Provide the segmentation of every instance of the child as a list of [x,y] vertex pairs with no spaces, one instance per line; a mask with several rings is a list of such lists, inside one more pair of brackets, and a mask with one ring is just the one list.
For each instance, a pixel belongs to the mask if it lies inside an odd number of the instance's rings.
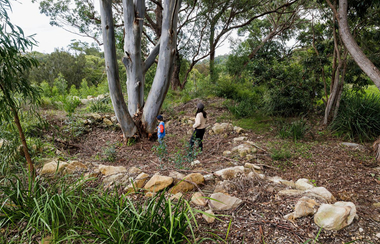
[[158,138],[159,143],[162,144],[163,142],[163,140],[165,136],[165,123],[163,121],[163,117],[162,115],[158,115],[157,118],[157,122],[158,120],[159,124],[157,128],[157,132]]

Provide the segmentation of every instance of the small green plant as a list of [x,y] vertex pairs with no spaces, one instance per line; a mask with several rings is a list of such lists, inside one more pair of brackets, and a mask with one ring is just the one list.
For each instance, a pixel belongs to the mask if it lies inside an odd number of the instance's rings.
[[103,161],[115,162],[113,161],[115,161],[117,157],[117,153],[115,145],[111,145],[107,143],[108,145],[107,147],[103,149],[102,154],[104,157]]
[[104,97],[106,98],[98,99],[100,100],[91,101],[88,106],[87,109],[89,112],[94,112],[92,113],[99,112],[104,113],[111,112],[113,111],[111,105],[111,101],[109,97]]
[[69,96],[65,96],[61,101],[63,104],[63,108],[68,114],[68,116],[72,116],[72,115],[75,111],[77,107],[81,104],[81,101],[77,98]]
[[301,119],[293,122],[289,124],[283,122],[282,124],[281,122],[281,127],[279,131],[279,133],[280,137],[284,139],[287,138],[292,138],[294,142],[295,141],[296,141],[303,138],[309,130],[310,129],[305,120]]
[[132,146],[136,144],[136,139],[132,137],[133,138],[130,138],[128,139],[126,145],[129,146],[127,147]]
[[163,143],[159,143],[159,144],[152,147],[152,151],[154,151],[157,156],[158,157],[160,162],[162,162],[167,159],[168,155],[167,148],[165,141],[161,142]]
[[277,149],[275,148],[271,150],[271,156],[273,160],[285,160],[291,158],[292,155],[290,150],[287,148],[283,148]]

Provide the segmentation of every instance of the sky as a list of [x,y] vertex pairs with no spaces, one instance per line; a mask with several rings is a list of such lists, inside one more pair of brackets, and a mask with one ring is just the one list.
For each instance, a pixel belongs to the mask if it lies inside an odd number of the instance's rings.
[[[31,35],[36,34],[34,37],[38,44],[32,50],[44,53],[52,53],[56,48],[60,49],[62,48],[67,49],[67,47],[74,39],[84,41],[82,42],[94,43],[91,38],[79,36],[69,32],[59,27],[49,25],[50,19],[39,11],[39,3],[31,3],[31,0],[21,0],[17,1],[11,1],[13,11],[8,13],[12,23],[21,27],[26,35]],[[226,41],[223,46],[217,49],[216,56],[225,54],[230,51],[228,41]]]
[[12,23],[21,27],[26,35],[31,35],[36,34],[34,38],[39,43],[32,50],[44,53],[49,53],[53,52],[57,48],[66,48],[71,42],[71,40],[75,39],[90,43],[93,42],[91,38],[87,38],[76,35],[66,31],[60,27],[52,26],[49,23],[50,21],[48,17],[43,14],[39,12],[39,3],[31,3],[31,0],[23,0],[19,2],[11,1],[12,7],[12,12],[8,13],[10,17]]

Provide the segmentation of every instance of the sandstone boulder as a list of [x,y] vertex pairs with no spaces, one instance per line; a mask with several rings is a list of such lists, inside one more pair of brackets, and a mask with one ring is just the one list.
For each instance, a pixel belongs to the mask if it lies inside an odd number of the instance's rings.
[[310,182],[308,179],[302,178],[303,179],[298,179],[295,184],[296,188],[296,189],[301,190],[306,190],[310,189],[314,187]]
[[101,173],[106,176],[114,174],[122,173],[126,173],[127,171],[127,169],[125,167],[121,166],[115,166],[99,165],[98,168]]
[[337,202],[334,204],[322,204],[318,210],[314,217],[314,221],[318,226],[327,230],[339,230],[351,224],[353,220],[356,215],[356,206],[351,202]]
[[206,211],[205,212],[202,216],[208,223],[213,223],[215,220],[214,214],[212,210],[211,209]]
[[[187,181],[181,181],[173,187],[171,188],[169,192],[172,194],[176,194],[176,193],[180,192],[184,193],[190,191],[194,189],[194,184],[199,185],[204,183],[204,177],[199,173],[193,173],[188,175],[183,179]],[[195,184],[188,183],[191,182]]]
[[242,200],[238,198],[234,197],[221,193],[215,193],[210,196],[211,201],[210,199],[212,209],[217,210],[229,210],[238,207],[242,202]]
[[132,181],[125,189],[128,193],[135,192],[142,188],[148,180],[149,179],[149,175],[145,173],[141,173],[135,178],[137,179],[132,180]]
[[173,183],[173,178],[171,177],[164,176],[158,175],[154,175],[146,184],[144,187],[144,189],[150,192],[157,192],[169,186]]
[[227,179],[231,179],[235,178],[238,174],[244,174],[244,167],[242,166],[236,166],[234,167],[226,168],[215,172],[214,174],[221,177],[221,178],[225,180]]
[[195,192],[197,193],[194,193],[191,199],[191,202],[198,206],[206,206],[207,203],[206,200],[200,192]]
[[42,169],[40,173],[41,175],[45,175],[57,173],[62,171],[68,164],[67,162],[59,162],[55,160],[45,164]]

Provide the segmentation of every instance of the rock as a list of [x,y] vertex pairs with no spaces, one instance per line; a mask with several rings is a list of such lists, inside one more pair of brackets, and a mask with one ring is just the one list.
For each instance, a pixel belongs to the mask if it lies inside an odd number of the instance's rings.
[[359,228],[359,232],[361,233],[365,231],[364,230],[363,228]]
[[295,206],[295,210],[293,214],[294,219],[300,218],[305,216],[314,215],[317,210],[317,207],[320,205],[313,199],[311,199],[307,197],[302,197],[297,203]]
[[91,113],[89,116],[96,121],[101,121],[102,120],[102,116],[96,113]]
[[118,121],[116,116],[112,116],[110,119],[113,123],[117,123]]
[[245,137],[238,137],[233,139],[233,144],[238,144],[242,142],[247,140],[249,138]]
[[101,94],[97,96],[97,99],[100,100],[105,98],[105,95]]
[[206,206],[207,203],[206,200],[200,192],[195,192],[197,193],[194,193],[191,199],[191,202],[198,206]]
[[258,174],[257,172],[253,171],[254,172],[250,172],[247,176],[247,177],[255,179],[265,179],[265,175],[263,174]]
[[215,123],[211,130],[212,130],[214,134],[221,134],[228,131],[233,130],[233,128],[232,124],[226,123],[218,124],[220,123]]
[[194,160],[196,161],[191,162],[191,166],[193,167],[201,164],[202,163],[198,160]]
[[223,178],[224,179],[230,179],[234,178],[239,174],[244,174],[244,167],[242,166],[236,166],[234,167],[226,168],[215,172],[214,174]]
[[373,206],[376,208],[380,208],[380,202],[376,203],[373,203]]
[[212,210],[211,209],[206,211],[204,212],[206,213],[202,214],[202,217],[207,221],[205,222],[212,223],[216,220],[215,219],[214,214]]
[[199,173],[194,173],[187,175],[184,179],[185,181],[181,181],[173,187],[171,188],[169,192],[172,194],[175,194],[179,192],[185,193],[186,192],[193,190],[195,186],[193,184],[186,182],[187,181],[189,181],[194,183],[197,185],[204,183],[204,177]]
[[145,173],[141,173],[130,183],[125,189],[128,193],[132,192],[136,192],[143,187],[148,180],[149,179],[149,175]]
[[68,164],[69,163],[63,162],[59,162],[59,163],[56,161],[52,161],[50,162],[45,164],[42,169],[40,173],[41,175],[54,174],[62,171]]
[[217,210],[229,210],[238,207],[242,202],[242,200],[238,198],[229,196],[225,194],[221,193],[215,193],[210,196],[211,202],[210,200],[212,209]]
[[128,174],[133,175],[137,174],[141,174],[142,172],[142,170],[136,167],[132,167],[128,170]]
[[106,176],[114,174],[122,173],[126,173],[127,171],[127,169],[125,167],[121,166],[115,166],[99,165],[98,168],[101,173]]
[[334,204],[322,204],[315,215],[314,220],[317,225],[327,230],[339,230],[351,224],[353,220],[356,215],[356,206],[351,202],[337,202]]
[[156,193],[152,192],[146,192],[145,197],[150,197],[150,198],[154,197]]
[[256,153],[257,151],[257,149],[247,144],[242,144],[238,146],[237,146],[232,149],[232,152],[239,152],[237,153],[241,156],[239,157],[244,157],[248,154],[252,153]]
[[303,194],[304,194],[305,191],[300,190],[288,189],[284,189],[286,190],[282,190],[277,193],[278,196],[299,196]]
[[180,181],[185,178],[185,175],[181,173],[174,171],[170,171],[169,173],[169,177],[172,177],[174,181],[174,184],[176,184]]
[[122,185],[121,178],[122,180],[125,175],[121,173],[117,173],[119,174],[114,174],[106,176],[103,180],[103,184],[107,187],[111,186],[112,185]]
[[355,143],[345,142],[343,142],[340,144],[348,147],[356,148],[364,150],[365,148],[365,146]]
[[279,184],[281,184],[281,180],[282,181],[284,180],[280,177],[276,176],[272,177],[267,177],[267,180],[274,183]]
[[247,160],[251,160],[255,159],[255,156],[251,154],[247,154],[246,157]]
[[173,178],[171,177],[164,176],[158,175],[154,175],[146,184],[144,187],[144,189],[150,192],[157,192],[169,186],[173,183]]
[[228,156],[232,154],[232,152],[230,151],[224,151],[223,154],[223,156]]
[[295,184],[294,181],[290,180],[292,181],[284,180],[280,180],[280,184],[282,184],[288,186],[292,188],[295,188]]
[[77,161],[71,161],[66,166],[64,170],[64,172],[68,174],[73,174],[82,171],[86,170],[89,168],[86,165],[81,162]]
[[90,95],[89,96],[88,94],[87,99],[90,100],[94,99],[94,96]]
[[90,102],[89,99],[80,99],[81,103],[85,105],[86,105]]
[[237,133],[239,134],[244,132],[244,129],[240,127],[236,126],[234,126],[233,130]]
[[380,233],[377,233],[376,236],[378,238],[380,238]]
[[263,169],[259,166],[254,164],[249,163],[245,163],[244,167],[250,169],[251,169],[257,172],[261,172],[262,170]]
[[305,191],[305,194],[308,196],[315,196],[323,198],[327,203],[331,203],[336,201],[335,197],[324,187],[315,187],[311,189]]
[[206,174],[208,175],[204,175],[204,178],[206,182],[209,181],[213,181],[215,178],[213,174]]
[[103,124],[106,126],[112,126],[113,124],[114,123],[110,120],[106,118],[103,119]]
[[170,199],[171,200],[178,200],[184,195],[180,192],[176,193],[176,194],[171,196]]
[[296,189],[301,190],[307,190],[312,188],[315,187],[311,184],[310,183],[308,179],[302,178],[303,179],[298,179],[295,184],[296,188]]
[[225,180],[224,181],[218,182],[214,189],[213,193],[228,193],[229,188],[230,190],[231,184],[229,181]]

